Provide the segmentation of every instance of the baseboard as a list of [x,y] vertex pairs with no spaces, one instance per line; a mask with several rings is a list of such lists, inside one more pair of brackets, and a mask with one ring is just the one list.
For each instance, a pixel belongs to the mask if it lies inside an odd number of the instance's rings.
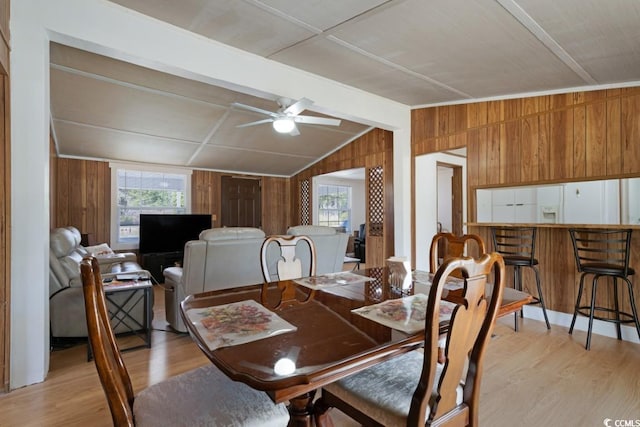
[[[616,329],[614,323],[594,319],[592,330],[592,334],[597,334],[613,338],[617,338]],[[573,315],[565,313],[546,309],[550,324],[569,328]],[[621,325],[622,340],[634,343],[640,343],[637,331],[634,326]],[[528,305],[524,307],[523,317],[544,322],[544,318],[541,307]],[[574,330],[578,330],[586,332],[588,329],[588,317],[578,315],[574,328]]]

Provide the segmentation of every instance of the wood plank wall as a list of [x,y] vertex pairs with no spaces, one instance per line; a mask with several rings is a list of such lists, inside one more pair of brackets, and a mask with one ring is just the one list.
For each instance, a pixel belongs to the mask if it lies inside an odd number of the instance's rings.
[[[382,165],[384,172],[384,220],[382,236],[367,236],[366,243],[366,266],[383,266],[386,259],[394,254],[394,227],[393,204],[393,133],[380,129],[374,129],[351,143],[296,175],[291,180],[291,217],[296,221],[300,217],[299,194],[300,182],[318,175],[354,168],[370,168]],[[365,185],[366,196],[365,201],[367,222],[369,217],[369,188],[368,181]]]
[[96,244],[110,241],[111,195],[111,171],[107,162],[61,158],[53,158],[51,169],[51,180],[55,182],[55,190],[52,194],[53,202],[53,209],[51,213],[51,228],[70,226],[75,226],[82,233],[91,234],[93,239]]
[[11,178],[10,97],[9,60],[10,46],[9,20],[10,10],[10,0],[0,0],[0,164],[2,168],[0,175],[0,393],[9,392],[10,330],[10,293],[11,273],[10,269],[11,249],[10,229],[11,219]]
[[0,163],[3,171],[0,175],[0,393],[9,391],[10,318],[10,293],[11,273],[10,269],[11,221],[11,171],[9,89],[9,79],[7,75],[0,74]]
[[[284,234],[291,221],[289,216],[290,212],[288,208],[290,202],[289,183],[289,178],[261,177],[262,217],[262,227],[266,234]],[[194,170],[192,176],[192,213],[210,213],[216,216],[215,227],[219,226],[219,221],[221,217],[221,179],[226,173],[207,171]]]
[[[51,161],[51,228],[73,225],[83,233],[90,233],[96,243],[106,242],[110,244],[111,192],[111,171],[107,162],[61,158],[56,158],[54,152]],[[265,234],[280,234],[285,232],[289,222],[289,178],[262,177],[262,190],[263,206],[262,221]],[[214,214],[220,219],[220,190],[223,173],[217,172],[195,170],[192,174],[192,213]]]
[[[468,217],[471,224],[475,219],[475,190],[479,188],[640,176],[640,87],[632,87],[544,96],[419,109],[412,111],[412,157],[465,146],[467,150],[468,197]],[[540,228],[538,232],[537,257],[540,263],[543,291],[549,309],[567,313],[573,312],[579,280],[572,251],[572,245],[566,226],[555,228]],[[640,269],[640,229],[634,231],[632,246],[631,265]],[[471,226],[467,230],[481,235],[491,248],[489,231],[487,227]],[[533,290],[533,275],[528,271],[525,276],[525,284]],[[640,290],[636,283],[636,304],[640,304]],[[612,297],[605,293],[601,299],[605,303]],[[624,309],[629,310],[628,298],[625,298]]]

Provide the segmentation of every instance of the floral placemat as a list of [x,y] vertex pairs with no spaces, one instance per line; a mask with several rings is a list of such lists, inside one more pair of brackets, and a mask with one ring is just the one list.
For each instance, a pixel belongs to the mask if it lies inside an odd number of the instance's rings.
[[211,351],[218,348],[246,343],[261,339],[296,330],[297,328],[252,299],[223,305],[188,310],[187,315],[190,321],[194,324]]
[[297,283],[303,286],[313,289],[319,289],[343,285],[347,285],[357,283],[376,280],[373,278],[349,272],[338,272],[336,273],[330,273],[293,280]]
[[[415,333],[425,329],[426,308],[428,296],[424,294],[416,294],[408,297],[384,301],[380,303],[355,309],[352,312],[389,327],[408,333]],[[441,300],[440,305],[440,322],[449,320],[456,304],[447,301]]]
[[[426,271],[414,270],[412,273],[414,282],[415,282],[431,286],[434,274]],[[453,277],[449,277],[447,281],[444,286],[444,289],[451,290],[462,289],[464,286],[464,280],[459,278]]]

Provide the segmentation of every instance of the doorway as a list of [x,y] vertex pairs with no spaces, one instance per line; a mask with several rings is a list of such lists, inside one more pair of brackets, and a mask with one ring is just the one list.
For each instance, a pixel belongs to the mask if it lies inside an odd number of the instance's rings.
[[[465,224],[467,220],[466,214],[467,198],[466,189],[467,185],[466,178],[466,150],[462,149],[454,151],[432,153],[415,157],[414,216],[414,240],[413,253],[416,269],[428,271],[430,267],[429,260],[430,243],[433,237],[438,231],[438,165],[444,165],[455,168],[451,179],[452,213],[454,210],[461,215],[460,220],[452,218],[452,231],[463,235],[466,231]],[[453,208],[454,203],[460,207]],[[460,197],[457,196],[460,188]],[[456,184],[461,180],[461,185]],[[459,178],[457,171],[460,171]]]
[[437,165],[438,172],[437,179],[438,231],[449,232],[459,236],[463,234],[463,217],[462,213],[463,207],[462,192],[462,166],[438,162]]
[[221,184],[221,220],[220,225],[223,227],[248,227],[261,228],[262,211],[261,210],[261,180],[258,178],[249,178],[229,176],[223,176]]

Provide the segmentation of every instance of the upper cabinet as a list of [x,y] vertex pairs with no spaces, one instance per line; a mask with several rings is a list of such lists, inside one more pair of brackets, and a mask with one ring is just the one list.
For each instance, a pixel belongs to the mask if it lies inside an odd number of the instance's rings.
[[584,224],[623,224],[636,225],[640,224],[640,178],[633,178],[563,183],[559,184],[500,188],[476,189],[477,223],[521,223]]

